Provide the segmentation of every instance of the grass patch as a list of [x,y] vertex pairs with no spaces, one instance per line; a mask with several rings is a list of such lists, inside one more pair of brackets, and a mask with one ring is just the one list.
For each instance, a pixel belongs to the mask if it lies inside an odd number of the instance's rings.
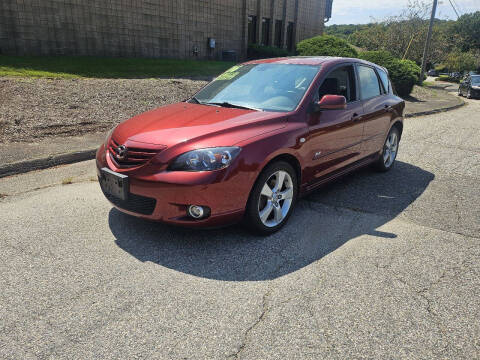
[[433,82],[427,81],[423,81],[422,84],[422,86],[426,87],[433,86],[436,84]]
[[436,81],[441,81],[455,83],[459,83],[460,81],[459,79],[455,78],[445,75],[441,75],[434,80]]
[[0,55],[0,76],[15,76],[39,78],[43,77],[68,79],[77,78],[140,78],[165,77],[170,78],[189,77],[210,77],[218,75],[235,64],[231,62],[196,60],[156,59],[130,58],[71,57],[67,56],[12,56]]
[[73,177],[66,177],[68,178],[64,178],[62,181],[62,185],[66,185],[74,183],[73,182]]

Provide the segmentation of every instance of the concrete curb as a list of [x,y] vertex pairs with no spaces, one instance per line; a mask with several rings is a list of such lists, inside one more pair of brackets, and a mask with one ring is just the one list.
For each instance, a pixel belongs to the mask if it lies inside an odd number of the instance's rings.
[[450,107],[435,109],[427,111],[414,113],[406,114],[405,113],[404,118],[409,118],[418,116],[422,116],[434,114],[454,110],[463,106],[466,105],[466,102],[460,99],[460,103]]
[[36,170],[44,169],[56,166],[78,162],[93,159],[95,156],[97,149],[92,149],[50,156],[46,158],[28,160],[2,165],[0,165],[0,178],[4,177]]

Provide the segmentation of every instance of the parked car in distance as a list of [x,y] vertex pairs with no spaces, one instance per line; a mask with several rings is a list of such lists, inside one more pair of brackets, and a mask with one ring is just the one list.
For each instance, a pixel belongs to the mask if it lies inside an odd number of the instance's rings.
[[473,98],[480,98],[480,75],[467,75],[460,84],[459,86],[458,93],[459,96],[465,96],[470,99]]
[[450,74],[449,72],[449,77],[459,80],[461,79],[462,75],[460,72],[451,72]]
[[432,69],[428,71],[427,74],[428,76],[437,77],[439,75],[438,71],[437,71],[433,69]]
[[303,195],[357,168],[371,164],[381,171],[388,171],[394,166],[403,127],[404,101],[394,94],[387,72],[383,67],[358,59],[322,57],[292,57],[252,61],[235,66],[218,77],[187,101],[165,106],[134,117],[120,124],[110,132],[96,154],[96,165],[101,188],[110,202],[121,211],[138,217],[191,227],[215,227],[243,220],[251,229],[263,234],[274,233],[286,223],[298,199]]

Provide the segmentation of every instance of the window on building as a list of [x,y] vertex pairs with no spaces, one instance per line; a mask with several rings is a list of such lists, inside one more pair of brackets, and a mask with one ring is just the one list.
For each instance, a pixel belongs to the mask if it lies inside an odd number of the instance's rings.
[[248,42],[254,44],[257,42],[256,37],[257,39],[257,17],[255,16],[248,16]]
[[281,20],[276,20],[275,25],[275,38],[274,43],[277,47],[281,48],[283,44],[282,43],[283,25],[283,21]]
[[286,37],[287,47],[288,51],[293,51],[294,43],[294,24],[293,22],[289,22],[287,28],[287,39]]
[[380,95],[381,93],[379,80],[373,68],[368,67],[360,65],[357,69],[358,69],[358,74],[360,85],[360,89],[361,99],[364,100],[372,98]]
[[262,45],[269,45],[270,33],[270,19],[268,18],[262,18]]

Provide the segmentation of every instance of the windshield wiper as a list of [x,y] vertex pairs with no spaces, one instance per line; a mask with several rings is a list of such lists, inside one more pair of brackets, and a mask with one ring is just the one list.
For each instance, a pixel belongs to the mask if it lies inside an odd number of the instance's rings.
[[228,102],[208,102],[206,103],[202,103],[200,104],[207,105],[212,105],[230,108],[237,108],[242,109],[260,111],[264,111],[261,109],[250,107],[248,107],[230,103]]

